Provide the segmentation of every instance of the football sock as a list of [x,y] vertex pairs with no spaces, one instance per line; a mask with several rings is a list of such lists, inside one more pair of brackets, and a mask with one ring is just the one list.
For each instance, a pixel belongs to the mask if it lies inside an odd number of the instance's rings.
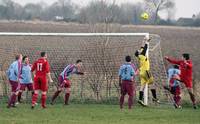
[[21,101],[22,92],[19,92],[18,95],[18,102],[22,102]]
[[152,94],[153,98],[157,99],[156,90],[155,89],[151,89]]
[[128,100],[128,104],[130,110],[131,109],[133,104],[133,96],[129,96]]
[[139,100],[143,100],[143,98],[144,92],[143,91],[139,91]]
[[68,104],[69,99],[70,95],[70,93],[66,93],[65,96],[65,103],[63,104]]
[[55,92],[52,98],[51,102],[55,102],[53,101],[58,97],[61,92],[61,90],[60,92],[59,90]]
[[38,97],[38,96],[39,95],[34,93],[32,97],[32,106],[34,106],[37,101]]
[[196,103],[196,100],[194,94],[193,93],[189,93],[191,101],[192,101],[193,105],[197,104]]
[[9,101],[8,104],[9,108],[13,103],[14,106],[15,102],[17,96],[14,92],[11,96]]
[[42,107],[45,108],[46,108],[46,101],[47,97],[46,94],[42,94],[41,99]]
[[122,109],[123,108],[124,100],[124,95],[121,95],[120,100],[120,108]]

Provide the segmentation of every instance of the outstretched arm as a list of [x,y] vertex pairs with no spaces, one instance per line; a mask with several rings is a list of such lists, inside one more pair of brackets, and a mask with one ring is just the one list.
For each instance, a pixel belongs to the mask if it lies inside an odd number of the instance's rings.
[[141,53],[142,55],[146,56],[146,53],[149,48],[149,43],[151,39],[144,39],[143,44],[141,48],[142,52]]
[[80,75],[84,75],[84,72],[76,72],[76,74]]
[[183,61],[174,59],[167,57],[169,56],[165,56],[165,59],[171,63],[174,64],[181,65],[179,64]]

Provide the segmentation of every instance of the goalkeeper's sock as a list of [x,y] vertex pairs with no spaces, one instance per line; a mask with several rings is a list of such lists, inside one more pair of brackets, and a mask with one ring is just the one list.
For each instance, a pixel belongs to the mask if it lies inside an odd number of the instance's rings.
[[154,99],[157,99],[156,90],[155,89],[151,89],[152,95]]
[[139,91],[139,100],[143,100],[144,92],[143,91]]

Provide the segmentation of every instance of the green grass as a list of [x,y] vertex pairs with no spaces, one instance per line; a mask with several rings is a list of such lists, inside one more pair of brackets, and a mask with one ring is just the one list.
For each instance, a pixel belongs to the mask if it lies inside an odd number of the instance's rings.
[[143,108],[139,106],[135,106],[130,112],[127,108],[123,111],[120,111],[119,106],[115,105],[88,104],[72,104],[68,106],[64,106],[60,104],[52,106],[50,106],[46,109],[42,109],[39,105],[33,110],[30,109],[30,105],[21,104],[16,108],[7,109],[3,103],[0,107],[0,124],[81,124],[137,124],[200,124],[200,109],[194,110],[191,108],[185,108],[181,110],[176,110],[171,107],[153,107]]

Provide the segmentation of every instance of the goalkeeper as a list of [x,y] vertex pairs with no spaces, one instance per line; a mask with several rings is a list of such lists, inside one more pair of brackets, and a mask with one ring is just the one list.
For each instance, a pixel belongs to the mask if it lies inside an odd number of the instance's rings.
[[145,85],[147,84],[150,85],[151,90],[153,98],[152,99],[154,102],[159,103],[159,100],[157,98],[156,91],[155,87],[153,83],[153,77],[150,72],[150,64],[149,59],[146,54],[147,54],[147,52],[149,48],[149,43],[151,39],[147,38],[144,38],[143,43],[143,44],[140,50],[138,50],[135,52],[135,56],[138,58],[139,62],[139,73],[141,84],[140,90],[139,93],[139,98],[138,103],[142,105],[142,106],[146,106],[143,101]]

